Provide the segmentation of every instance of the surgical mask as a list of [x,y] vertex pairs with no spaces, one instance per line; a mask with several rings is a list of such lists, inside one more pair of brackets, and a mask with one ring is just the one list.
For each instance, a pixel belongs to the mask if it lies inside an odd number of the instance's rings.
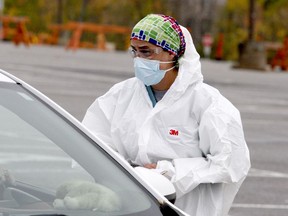
[[139,79],[146,85],[148,86],[157,84],[158,83],[164,78],[166,72],[172,70],[175,66],[172,67],[166,70],[161,70],[160,67],[160,63],[171,63],[175,61],[170,61],[164,62],[156,60],[145,59],[143,58],[137,57],[135,58],[134,59],[134,64],[135,76]]

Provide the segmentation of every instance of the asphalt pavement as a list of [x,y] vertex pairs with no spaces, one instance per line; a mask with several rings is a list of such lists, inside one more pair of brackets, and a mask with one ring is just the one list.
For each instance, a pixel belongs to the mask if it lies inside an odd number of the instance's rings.
[[[287,133],[288,125],[288,72],[276,71],[260,71],[244,69],[233,69],[233,62],[207,60],[202,59],[202,70],[205,82],[215,87],[239,109],[242,117],[245,136],[250,151],[252,167],[237,196],[230,212],[231,216],[249,215],[254,216],[288,216],[288,137]],[[89,105],[99,96],[105,93],[113,84],[133,76],[133,63],[128,52],[103,52],[91,50],[66,51],[64,47],[32,46],[28,48],[23,46],[16,47],[12,44],[0,42],[0,68],[7,71],[28,83],[48,96],[81,121]]]

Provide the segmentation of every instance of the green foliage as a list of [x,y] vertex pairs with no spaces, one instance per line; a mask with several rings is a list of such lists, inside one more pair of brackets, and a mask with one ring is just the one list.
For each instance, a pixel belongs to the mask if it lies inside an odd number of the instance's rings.
[[[19,16],[27,16],[30,20],[28,27],[29,31],[34,33],[49,32],[48,25],[57,23],[61,19],[63,24],[72,21],[81,21],[92,22],[98,24],[109,24],[133,27],[141,18],[150,13],[162,13],[172,15],[177,18],[181,17],[181,14],[177,14],[177,9],[171,14],[171,3],[169,8],[168,0],[107,0],[103,1],[97,0],[5,0],[4,15]],[[215,42],[219,33],[224,33],[224,59],[230,59],[235,60],[238,56],[237,45],[247,39],[248,33],[249,0],[226,0],[226,3],[219,15],[215,26],[213,27],[215,36],[214,40]],[[282,42],[284,37],[288,35],[288,0],[255,0],[256,5],[256,21],[255,26],[256,40],[275,41]],[[121,36],[108,35],[107,39],[116,43],[119,50],[126,46],[124,44],[127,39]],[[94,36],[88,35],[84,36],[90,40],[95,40]],[[59,5],[62,5],[62,10],[58,11]]]
[[[223,55],[223,59],[234,60],[238,59],[238,44],[242,42],[247,38],[247,34],[248,24],[247,19],[248,9],[248,1],[238,0],[228,0],[224,8],[223,8],[219,19],[217,25],[218,32],[224,34]],[[215,42],[217,43],[217,39],[215,38]],[[213,45],[217,46],[217,44]]]
[[[249,15],[249,0],[228,0],[222,12],[217,25],[218,32],[222,32],[225,36],[224,45],[224,58],[231,60],[236,60],[238,56],[238,52],[237,48],[238,44],[248,39]],[[288,0],[255,0],[255,40],[281,42],[283,41],[284,37],[288,35]]]
[[31,20],[31,26],[42,30],[44,27],[57,21],[57,8],[59,1],[61,1],[63,6],[61,13],[63,18],[63,22],[72,21],[78,21],[82,19],[84,21],[105,24],[125,25],[132,26],[140,19],[149,13],[166,13],[167,11],[165,0],[148,0],[144,1],[140,0],[106,0],[104,1],[94,0],[33,0],[5,0],[5,5],[4,14],[14,16],[28,16]]
[[38,0],[5,0],[5,2],[4,15],[15,16],[26,16],[30,19],[29,26],[29,30],[36,32],[42,31],[46,29],[46,25],[44,24],[43,26],[43,23],[51,22],[53,15],[53,11],[55,11],[55,7],[52,3],[52,1]]
[[[29,31],[34,33],[47,32],[49,31],[48,26],[51,24],[55,24],[61,18],[63,24],[69,21],[79,21],[92,22],[98,24],[109,24],[127,26],[131,27],[135,25],[138,20],[150,13],[166,13],[165,0],[148,0],[144,1],[140,0],[107,0],[103,1],[97,0],[5,0],[4,14],[12,16],[27,16],[30,20],[28,27]],[[122,45],[126,39],[121,36],[110,36],[109,34],[108,38],[118,43],[116,47],[127,47]],[[62,5],[62,9],[59,13],[58,8],[61,2]],[[92,40],[90,35],[84,35],[87,39]]]
[[286,0],[280,0],[268,1],[266,0],[265,10],[263,14],[264,14],[263,19],[263,25],[261,30],[265,36],[265,39],[270,40],[279,40],[283,41],[284,37],[288,37],[288,1]]

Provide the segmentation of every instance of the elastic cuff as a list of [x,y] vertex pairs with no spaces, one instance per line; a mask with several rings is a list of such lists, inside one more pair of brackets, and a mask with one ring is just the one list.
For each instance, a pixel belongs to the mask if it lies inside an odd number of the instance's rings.
[[175,169],[172,163],[172,162],[165,160],[161,160],[163,161],[159,161],[158,160],[156,169],[162,170],[161,174],[168,178],[168,180],[169,178],[170,180],[175,173]]

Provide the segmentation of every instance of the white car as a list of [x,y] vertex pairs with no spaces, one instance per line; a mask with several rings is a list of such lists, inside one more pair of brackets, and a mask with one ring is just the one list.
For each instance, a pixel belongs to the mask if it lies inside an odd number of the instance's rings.
[[0,214],[5,215],[90,215],[100,216],[105,215],[149,216],[172,215],[187,215],[171,203],[175,198],[175,190],[172,184],[164,177],[159,174],[144,168],[133,168],[129,163],[94,136],[78,121],[54,102],[26,83],[4,71],[0,69]]

